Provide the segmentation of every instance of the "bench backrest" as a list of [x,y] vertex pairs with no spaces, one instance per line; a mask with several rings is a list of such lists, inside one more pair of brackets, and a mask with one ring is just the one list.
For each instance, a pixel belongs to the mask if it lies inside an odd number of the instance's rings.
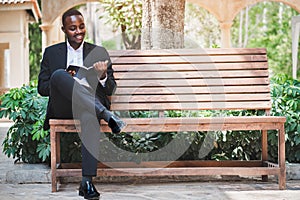
[[141,50],[109,51],[115,72],[115,76],[118,86],[115,94],[112,98],[112,110],[128,111],[141,110],[239,110],[271,110],[271,104],[268,65],[266,51],[264,48],[218,48],[214,49],[195,49]]

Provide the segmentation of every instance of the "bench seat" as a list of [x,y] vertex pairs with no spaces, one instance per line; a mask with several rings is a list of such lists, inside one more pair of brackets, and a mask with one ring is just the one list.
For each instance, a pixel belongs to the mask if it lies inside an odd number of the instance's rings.
[[[284,117],[264,116],[241,116],[237,117],[196,117],[174,118],[163,118],[163,120],[160,118],[121,118],[127,125],[123,132],[166,132],[189,131],[207,131],[230,130],[274,130],[281,129],[282,124],[286,122],[286,118]],[[55,129],[56,132],[69,132],[80,131],[80,122],[77,120],[67,120],[51,119],[51,124]],[[111,131],[106,122],[101,122],[101,130],[104,132],[109,132]]]

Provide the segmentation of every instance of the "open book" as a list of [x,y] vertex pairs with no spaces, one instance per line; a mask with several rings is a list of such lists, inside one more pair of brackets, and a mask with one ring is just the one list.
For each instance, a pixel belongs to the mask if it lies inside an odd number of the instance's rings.
[[82,66],[73,65],[69,65],[66,69],[66,71],[70,73],[73,77],[76,77],[81,78],[86,76],[87,72],[88,72],[92,69],[94,69],[94,67],[92,66],[88,67]]
[[93,68],[93,66],[88,67],[82,66],[73,65],[69,65],[66,70],[67,71],[71,71],[69,70],[74,71],[75,71],[76,73],[80,70],[78,69],[89,70]]

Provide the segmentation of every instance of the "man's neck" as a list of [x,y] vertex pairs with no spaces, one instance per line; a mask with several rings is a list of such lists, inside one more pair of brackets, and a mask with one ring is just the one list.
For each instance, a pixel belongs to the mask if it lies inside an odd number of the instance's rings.
[[75,50],[77,50],[79,47],[80,49],[80,46],[85,42],[80,43],[80,44],[72,42],[71,43],[68,41],[67,41],[71,47]]

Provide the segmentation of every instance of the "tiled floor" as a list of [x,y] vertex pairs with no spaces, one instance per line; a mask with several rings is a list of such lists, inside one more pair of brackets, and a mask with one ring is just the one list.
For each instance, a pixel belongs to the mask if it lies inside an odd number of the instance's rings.
[[[224,182],[205,182],[183,183],[171,183],[149,184],[133,184],[129,185],[125,184],[95,184],[101,194],[101,200],[184,200],[263,200],[300,200],[300,181],[289,181],[287,185],[288,187],[286,191],[278,190],[278,186],[276,182],[266,183],[254,183],[253,181],[245,182]],[[70,184],[61,186],[59,191],[55,193],[50,193],[50,184],[0,184],[0,200],[41,200],[48,199],[59,200],[84,199],[78,196],[77,188],[77,184]]]

